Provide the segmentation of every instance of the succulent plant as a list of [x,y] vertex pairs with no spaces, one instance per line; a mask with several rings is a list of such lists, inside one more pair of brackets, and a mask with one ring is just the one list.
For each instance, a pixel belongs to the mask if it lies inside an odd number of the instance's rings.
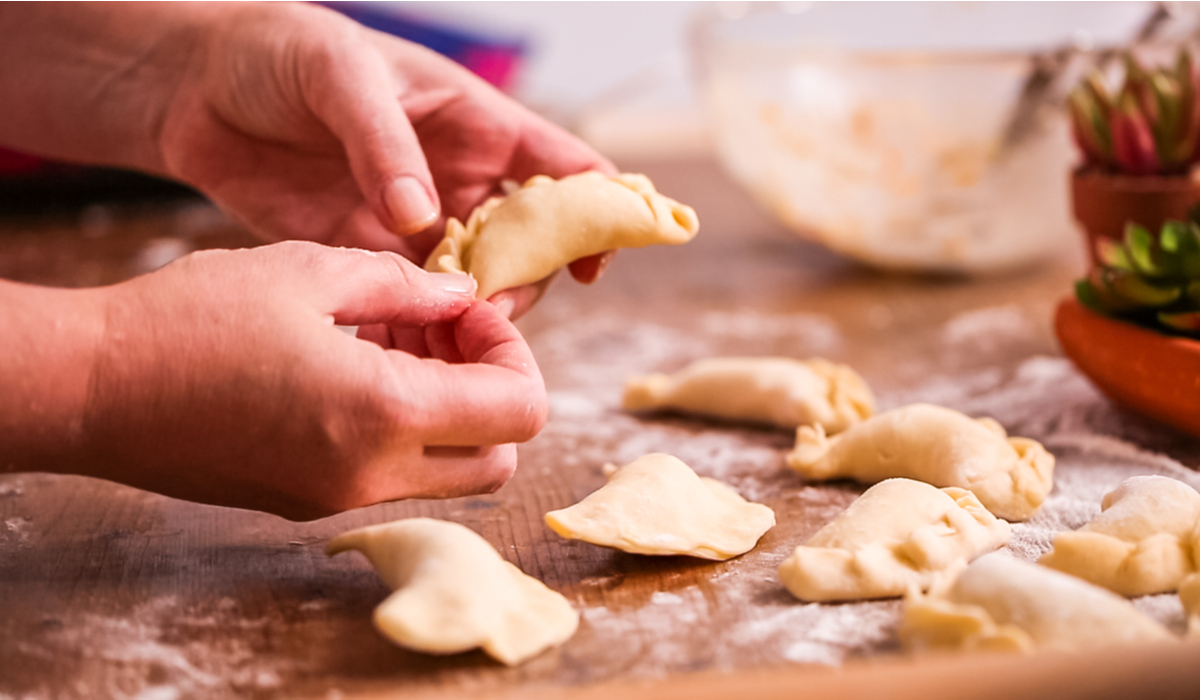
[[1200,159],[1200,104],[1195,72],[1190,52],[1181,48],[1174,66],[1147,70],[1131,53],[1124,56],[1125,73],[1123,82],[1115,94],[1108,91],[1100,74],[1096,71],[1084,78],[1068,97],[1073,135],[1084,156],[1085,167],[1132,175],[1184,174]]
[[1076,282],[1076,295],[1080,302],[1098,312],[1171,334],[1182,335],[1200,335],[1200,226],[1197,222],[1200,212],[1193,208],[1191,221],[1167,221],[1157,236],[1135,223],[1127,224],[1123,241],[1098,239],[1096,245],[1097,264],[1090,271],[1087,277]]

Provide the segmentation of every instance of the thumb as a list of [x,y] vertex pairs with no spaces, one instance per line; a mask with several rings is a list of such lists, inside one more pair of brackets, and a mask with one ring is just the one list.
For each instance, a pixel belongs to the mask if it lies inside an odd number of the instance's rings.
[[338,138],[346,152],[355,179],[366,200],[384,226],[397,235],[405,236],[424,230],[436,222],[440,214],[440,203],[427,162],[414,129],[398,100],[389,69],[379,54],[370,48],[364,37],[350,46],[338,46],[317,56],[301,57],[302,64],[313,68],[304,88],[310,109]]
[[333,248],[299,241],[274,244],[280,255],[297,258],[295,262],[307,270],[308,289],[313,307],[331,316],[338,325],[361,325],[425,326],[455,320],[473,303],[477,287],[474,279],[465,274],[427,272],[396,253],[344,248]]

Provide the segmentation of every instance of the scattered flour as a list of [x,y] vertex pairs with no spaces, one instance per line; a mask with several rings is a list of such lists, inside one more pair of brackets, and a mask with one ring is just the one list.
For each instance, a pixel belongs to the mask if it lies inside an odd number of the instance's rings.
[[5,519],[3,522],[3,529],[0,529],[0,544],[13,544],[19,547],[28,545],[30,535],[28,529],[32,520],[26,517],[17,516]]
[[595,387],[609,390],[617,394],[629,375],[668,368],[673,369],[695,359],[711,354],[710,345],[698,336],[671,327],[649,322],[633,322],[622,315],[598,313],[586,317],[562,322],[528,339],[535,354],[546,365],[561,368],[567,373],[564,384],[574,387]]
[[[22,641],[16,646],[24,657],[36,659],[77,659],[86,666],[103,665],[105,673],[92,675],[93,685],[80,691],[83,696],[144,700],[260,694],[276,690],[283,685],[277,660],[260,662],[245,635],[228,635],[230,628],[261,632],[272,624],[268,619],[246,619],[236,615],[235,602],[227,598],[208,611],[181,610],[178,598],[170,594],[139,604],[126,614],[110,616],[87,613],[55,619],[53,626],[33,640]],[[31,698],[51,696],[35,691],[24,695]]]
[[833,353],[841,347],[843,339],[836,322],[827,316],[810,314],[766,314],[753,309],[739,309],[735,311],[712,311],[704,313],[698,318],[698,327],[704,337],[766,338],[791,340],[810,349],[814,354]]
[[990,351],[1011,343],[1014,338],[1030,336],[1037,330],[1031,319],[1017,305],[1006,305],[973,310],[956,316],[943,326],[941,337],[942,342],[952,347],[970,346],[974,350]]
[[[816,351],[837,349],[842,342],[837,325],[821,316],[709,312],[692,330],[594,311],[576,318],[570,317],[529,338],[536,354],[559,372],[549,376],[550,421],[538,439],[541,449],[562,455],[561,468],[596,477],[605,463],[624,464],[655,450],[675,454],[701,474],[725,481],[750,500],[772,503],[781,519],[803,520],[808,532],[831,519],[862,490],[847,484],[806,483],[783,465],[793,437],[788,433],[662,416],[638,417],[620,411],[620,388],[629,374],[673,370],[693,360],[718,354],[741,336],[761,337]],[[584,606],[578,650],[605,644],[606,657],[577,664],[591,675],[578,681],[642,677],[699,669],[719,670],[781,663],[837,665],[851,658],[898,652],[897,632],[903,604],[900,600],[808,605],[792,598],[779,583],[776,568],[797,543],[778,539],[730,562],[707,564],[702,585],[662,589],[639,601]],[[1011,433],[1041,440],[1058,458],[1055,489],[1034,519],[1014,525],[1009,551],[1030,562],[1049,549],[1056,532],[1079,527],[1097,514],[1102,496],[1130,476],[1161,473],[1200,487],[1200,475],[1172,456],[1160,430],[1140,427],[1106,401],[1064,358],[1035,355],[1011,366],[982,363],[879,395],[883,409],[923,401],[998,419]],[[111,667],[111,687],[87,689],[95,696],[166,700],[182,697],[279,694],[286,677],[312,669],[279,667],[279,660],[259,661],[250,640],[269,635],[277,620],[239,616],[238,601],[227,598],[201,610],[179,609],[179,600],[169,596],[151,600],[122,615],[82,615],[22,645],[22,653],[36,659],[65,654],[102,661]],[[998,306],[954,317],[941,330],[940,343],[958,355],[991,354],[1004,342],[1026,343],[1036,330],[1015,306]],[[1136,607],[1180,634],[1186,625],[1177,596],[1161,595],[1136,599]],[[8,518],[0,529],[0,546],[28,537],[24,518]],[[22,495],[20,482],[0,482],[0,496]],[[298,610],[320,620],[323,602],[312,600]],[[180,639],[164,639],[164,630],[184,628],[196,633]],[[620,577],[611,577],[611,587],[619,593]],[[891,324],[881,316],[870,323]]]
[[[539,335],[537,351],[575,356],[569,376],[559,377],[550,396],[551,420],[538,440],[548,441],[564,455],[564,466],[597,470],[606,463],[624,464],[655,450],[675,454],[699,473],[725,481],[751,500],[785,504],[777,515],[825,523],[855,498],[845,484],[805,484],[785,469],[784,455],[793,442],[790,434],[667,416],[634,417],[620,411],[620,387],[629,374],[674,370],[687,362],[716,353],[721,333],[779,337],[804,335],[806,345],[836,348],[841,341],[835,324],[804,318],[805,332],[767,314],[704,314],[700,333],[609,317],[585,329],[566,325]],[[897,632],[903,605],[898,599],[829,605],[805,604],[791,598],[777,581],[776,568],[796,541],[716,566],[705,582],[710,590],[659,591],[638,607],[591,607],[582,611],[587,628],[599,639],[621,639],[627,649],[606,668],[594,669],[599,677],[652,675],[695,668],[731,668],[749,658],[808,664],[838,665],[850,658],[898,651]],[[1034,354],[1011,367],[984,362],[878,396],[882,409],[924,401],[999,420],[1011,433],[1040,440],[1057,456],[1056,487],[1040,511],[1028,522],[1014,524],[1010,553],[1031,562],[1050,548],[1056,532],[1079,527],[1097,514],[1102,496],[1128,478],[1142,474],[1165,474],[1200,488],[1200,474],[1155,448],[1063,358]],[[950,352],[966,356],[1001,352],[1005,343],[1033,342],[1037,329],[1017,306],[998,306],[960,315],[943,326],[940,342]],[[1181,634],[1186,625],[1177,597],[1163,594],[1134,601],[1139,609]],[[694,640],[699,635],[710,641],[698,659]]]

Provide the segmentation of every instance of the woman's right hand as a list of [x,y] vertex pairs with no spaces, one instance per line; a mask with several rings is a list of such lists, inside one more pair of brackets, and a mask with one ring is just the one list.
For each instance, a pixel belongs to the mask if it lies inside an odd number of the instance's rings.
[[[474,299],[474,283],[468,276],[427,273],[398,255],[290,242],[248,250],[199,252],[185,257],[158,271],[105,290],[106,324],[95,354],[82,422],[84,461],[91,474],[184,499],[267,511],[295,519],[308,519],[383,501],[413,497],[445,498],[495,490],[512,475],[516,462],[515,444],[534,437],[546,421],[545,387],[530,350],[513,326],[492,305]],[[360,337],[355,338],[334,325],[360,325]]]

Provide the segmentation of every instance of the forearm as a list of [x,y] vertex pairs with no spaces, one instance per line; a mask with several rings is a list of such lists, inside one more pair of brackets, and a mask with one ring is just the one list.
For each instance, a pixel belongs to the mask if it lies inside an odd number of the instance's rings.
[[104,331],[104,303],[106,288],[79,290],[45,288],[0,280],[0,462],[0,473],[19,471],[77,471],[78,463],[86,448],[84,419],[91,369],[96,350]]
[[157,139],[166,106],[201,46],[204,28],[226,10],[220,5],[159,3],[0,3],[0,145],[54,158],[87,163],[128,167],[156,173],[164,172]]

